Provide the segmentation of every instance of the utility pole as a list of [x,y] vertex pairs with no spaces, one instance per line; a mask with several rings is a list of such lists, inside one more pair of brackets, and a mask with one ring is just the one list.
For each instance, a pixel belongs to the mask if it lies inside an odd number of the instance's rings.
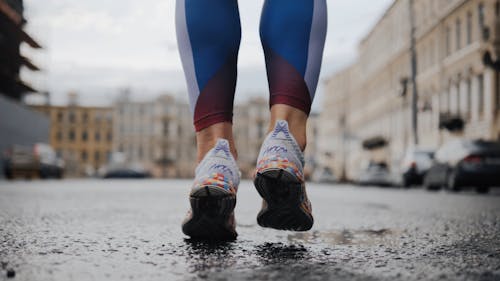
[[346,118],[345,114],[343,114],[340,119],[340,123],[342,130],[342,168],[340,180],[342,182],[346,182],[347,180],[347,163],[346,165],[347,157],[346,158],[347,150],[346,146],[347,142],[347,135]]
[[411,72],[412,94],[412,111],[412,123],[413,139],[413,143],[415,146],[419,144],[418,129],[418,110],[417,106],[418,102],[418,96],[416,79],[417,71],[416,41],[415,34],[416,30],[415,21],[414,0],[409,0],[410,37],[411,67]]

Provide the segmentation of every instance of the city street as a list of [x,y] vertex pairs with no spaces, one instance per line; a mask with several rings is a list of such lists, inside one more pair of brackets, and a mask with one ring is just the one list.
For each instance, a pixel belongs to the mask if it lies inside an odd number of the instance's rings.
[[206,243],[187,240],[181,231],[180,225],[188,208],[187,196],[190,180],[64,180],[60,181],[0,181],[0,280],[294,280],[500,280],[500,190],[492,190],[491,194],[433,192],[417,189],[406,190],[391,188],[362,187],[309,184],[308,189],[315,217],[315,225],[311,231],[303,233],[276,231],[259,227],[256,222],[256,215],[260,208],[261,201],[251,182],[245,180],[240,187],[236,212],[238,240],[226,243]]

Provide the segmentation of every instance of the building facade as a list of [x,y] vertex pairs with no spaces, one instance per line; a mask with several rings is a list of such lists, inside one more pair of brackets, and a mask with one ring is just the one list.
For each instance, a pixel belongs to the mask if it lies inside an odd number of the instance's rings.
[[244,178],[252,178],[261,145],[267,135],[270,116],[269,107],[267,99],[261,98],[253,98],[244,103],[235,106],[234,110],[233,125],[234,123],[233,129],[236,146],[238,153],[238,164]]
[[[462,136],[466,138],[496,140],[500,139],[500,98],[498,64],[500,56],[500,0],[450,0],[444,1],[422,0],[395,0],[371,31],[359,44],[359,54],[356,62],[333,76],[326,83],[326,97],[320,122],[323,128],[320,146],[321,163],[333,169],[337,175],[343,175],[353,180],[364,163],[370,160],[386,161],[390,164],[398,163],[407,148],[415,145],[412,124],[411,43],[411,10],[415,19],[416,81],[417,94],[418,146],[422,147],[435,148],[454,136],[439,127],[450,118],[461,118],[465,125]],[[378,137],[387,140],[388,146],[374,151],[366,151],[361,148],[364,141]]]
[[307,124],[307,129],[306,133],[307,139],[307,144],[304,153],[305,160],[304,173],[306,179],[317,180],[313,178],[313,174],[318,167],[318,163],[317,158],[319,156],[319,152],[318,148],[320,140],[319,133],[322,130],[319,126],[320,115],[316,112],[311,112],[308,119]]
[[114,130],[115,140],[113,146],[113,151],[123,153],[128,162],[142,165],[157,177],[171,177],[184,178],[193,176],[196,163],[196,151],[195,136],[189,107],[187,103],[176,99],[168,95],[163,95],[153,100],[147,101],[133,101],[128,94],[124,92],[114,104]]
[[107,107],[90,107],[75,105],[61,106],[37,105],[32,107],[50,118],[50,131],[49,135],[50,143],[59,157],[62,157],[66,164],[66,169],[65,174],[69,176],[81,176],[94,173],[100,168],[107,164],[112,152],[113,134],[113,112],[111,108]]
[[[168,95],[164,95],[152,100],[140,101],[133,101],[129,93],[125,92],[114,103],[114,135],[113,152],[123,153],[127,162],[139,164],[153,172],[155,177],[193,178],[197,162],[197,152],[195,134],[191,113],[187,103],[174,98]],[[267,134],[270,117],[269,107],[267,99],[261,98],[254,98],[234,106],[233,131],[238,157],[237,161],[243,178],[252,178],[260,148]],[[315,162],[313,155],[317,149],[316,137],[310,136],[311,141],[307,148],[311,156],[307,160],[311,168]],[[308,134],[317,134],[317,114],[312,114],[309,123]]]

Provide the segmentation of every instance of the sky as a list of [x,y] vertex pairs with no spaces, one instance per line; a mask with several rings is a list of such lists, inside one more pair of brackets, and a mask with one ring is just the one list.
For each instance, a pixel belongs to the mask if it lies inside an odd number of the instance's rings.
[[[22,77],[36,88],[51,93],[51,103],[64,105],[67,101],[67,92],[74,91],[78,93],[82,104],[91,105],[109,105],[121,90],[130,89],[134,98],[140,100],[150,99],[160,94],[170,94],[187,101],[186,87],[177,47],[175,32],[175,0],[43,0],[25,0],[25,16],[28,21],[26,30],[43,46],[43,50],[32,50],[24,44],[20,51],[44,70],[36,73],[23,69]],[[366,35],[394,0],[328,0],[328,30],[320,82],[313,106],[313,111],[320,111],[323,94],[322,82],[334,73],[356,59],[358,42]],[[239,0],[242,29],[242,38],[239,56],[236,103],[240,103],[251,97],[268,97],[263,54],[260,43],[258,28],[263,0]]]

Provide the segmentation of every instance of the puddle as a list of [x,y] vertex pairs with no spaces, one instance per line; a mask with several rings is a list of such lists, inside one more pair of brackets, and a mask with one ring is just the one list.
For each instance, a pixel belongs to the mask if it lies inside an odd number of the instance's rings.
[[384,229],[373,229],[351,230],[343,229],[345,230],[315,231],[308,233],[294,233],[288,235],[288,241],[310,244],[344,245],[377,245],[382,243],[384,244],[393,242],[398,238],[401,231],[391,230],[393,229],[382,228]]

